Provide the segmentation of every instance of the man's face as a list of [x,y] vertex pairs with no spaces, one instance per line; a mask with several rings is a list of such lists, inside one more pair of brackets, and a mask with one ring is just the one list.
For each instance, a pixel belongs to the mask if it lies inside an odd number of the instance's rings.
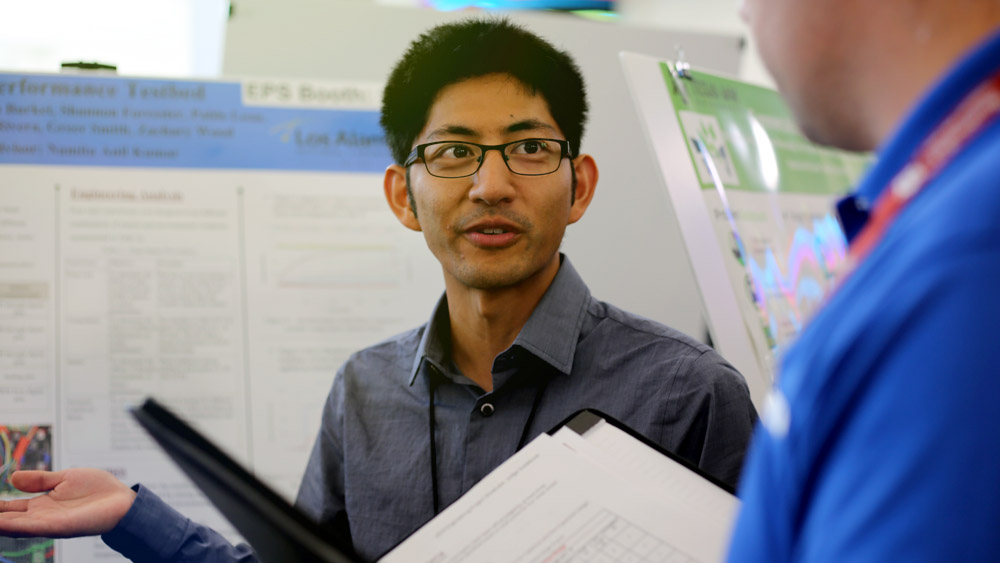
[[806,136],[817,142],[858,149],[858,118],[851,87],[854,77],[851,70],[857,62],[854,46],[858,44],[855,32],[860,24],[857,0],[743,0],[741,14],[750,26],[760,55]]
[[[415,208],[418,226],[408,225],[423,232],[428,246],[441,264],[448,281],[477,289],[497,289],[515,286],[559,262],[557,253],[566,226],[581,217],[590,197],[571,204],[571,160],[563,159],[557,172],[541,176],[521,176],[510,172],[498,151],[488,151],[478,172],[465,178],[439,178],[430,175],[420,160],[409,167],[410,188]],[[506,75],[491,74],[450,85],[441,90],[430,110],[426,124],[415,140],[413,145],[444,140],[468,141],[492,145],[528,138],[565,139],[541,96],[532,94],[518,81]]]

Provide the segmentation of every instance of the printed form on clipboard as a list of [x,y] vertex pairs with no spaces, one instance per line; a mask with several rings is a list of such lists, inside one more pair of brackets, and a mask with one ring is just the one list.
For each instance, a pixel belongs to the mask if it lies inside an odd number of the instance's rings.
[[725,557],[731,527],[740,501],[725,487],[655,447],[611,418],[587,409],[576,414],[551,432],[539,436],[441,513],[380,560],[387,563],[424,563],[515,562],[532,563],[593,562],[677,563],[721,561]]

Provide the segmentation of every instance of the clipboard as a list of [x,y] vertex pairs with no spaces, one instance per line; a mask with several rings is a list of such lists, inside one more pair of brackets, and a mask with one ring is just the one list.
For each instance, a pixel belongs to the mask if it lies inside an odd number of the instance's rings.
[[243,536],[255,551],[259,560],[265,563],[358,563],[349,553],[350,547],[335,545],[328,532],[254,476],[190,426],[153,399],[148,399],[140,406],[132,409],[131,413],[140,424],[191,479]]
[[658,444],[652,441],[617,419],[598,410],[589,408],[580,410],[571,415],[558,424],[547,433],[552,436],[562,428],[566,427],[580,435],[586,437],[587,432],[603,421],[623,431],[635,439],[666,457],[683,466],[692,472],[730,494],[735,496],[736,492],[733,487],[712,476],[687,460],[665,449]]
[[415,561],[492,561],[498,563],[544,563],[554,561],[622,561],[627,557],[639,561],[683,561],[711,563],[725,559],[731,524],[739,508],[739,500],[727,487],[654,444],[623,423],[600,411],[586,408],[571,415],[553,429],[536,437],[384,556],[383,563],[411,563]]

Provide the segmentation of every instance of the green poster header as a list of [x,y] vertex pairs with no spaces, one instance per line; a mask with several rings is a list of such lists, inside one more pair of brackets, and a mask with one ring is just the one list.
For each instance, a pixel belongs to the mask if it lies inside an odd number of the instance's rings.
[[666,63],[659,64],[681,128],[687,141],[688,150],[703,189],[715,189],[714,183],[704,160],[697,147],[697,140],[706,148],[725,188],[749,191],[841,195],[851,190],[871,161],[869,156],[818,146],[803,137],[786,105],[776,91],[695,71],[675,79]]

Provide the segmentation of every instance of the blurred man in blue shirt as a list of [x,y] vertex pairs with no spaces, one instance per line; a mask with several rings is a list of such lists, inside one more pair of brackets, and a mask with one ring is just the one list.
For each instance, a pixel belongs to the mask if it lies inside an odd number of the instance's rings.
[[1000,561],[1000,408],[1000,357],[997,353],[1000,285],[1000,3],[995,0],[745,0],[744,16],[752,26],[762,57],[806,134],[816,141],[854,150],[877,150],[879,160],[855,193],[838,205],[849,241],[852,268],[785,358],[751,450],[741,486],[744,504],[731,546],[732,561]]

